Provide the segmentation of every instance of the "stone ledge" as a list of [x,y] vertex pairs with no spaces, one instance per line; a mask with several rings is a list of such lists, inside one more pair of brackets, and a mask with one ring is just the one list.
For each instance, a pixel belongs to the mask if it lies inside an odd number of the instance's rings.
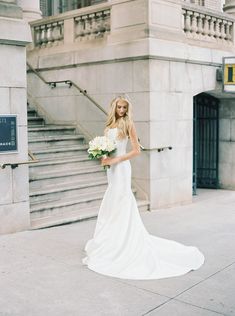
[[6,3],[0,2],[0,16],[2,16],[10,18],[22,19],[22,9],[15,4],[11,3]]
[[[31,31],[29,25],[23,20],[15,19],[11,19],[4,17],[0,17],[0,27],[1,31],[0,36],[0,44],[16,45],[25,46],[32,41]],[[1,6],[0,9],[1,11]]]

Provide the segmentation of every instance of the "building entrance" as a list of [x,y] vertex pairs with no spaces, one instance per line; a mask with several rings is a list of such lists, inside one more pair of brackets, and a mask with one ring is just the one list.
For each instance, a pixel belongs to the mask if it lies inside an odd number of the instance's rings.
[[195,196],[197,188],[218,188],[218,163],[219,125],[219,100],[205,93],[202,93],[194,97],[194,103],[193,134],[193,193]]

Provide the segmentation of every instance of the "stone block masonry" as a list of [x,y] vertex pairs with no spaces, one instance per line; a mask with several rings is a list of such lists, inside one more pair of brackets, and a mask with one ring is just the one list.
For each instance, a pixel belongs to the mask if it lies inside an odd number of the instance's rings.
[[205,0],[205,7],[212,10],[221,11],[222,9],[222,5],[221,0]]
[[221,11],[222,9],[222,0],[184,0],[185,2],[194,4],[205,7],[206,8],[216,11]]
[[[24,161],[28,159],[27,130],[27,114],[26,110],[27,106],[26,95],[26,44],[31,41],[31,35],[29,26],[22,18],[20,8],[11,1],[1,1],[0,20],[1,29],[0,40],[0,101],[1,103],[0,114],[4,115],[13,114],[17,114],[18,152],[2,152],[0,156],[0,163],[12,163]],[[4,169],[0,169],[0,234],[10,233],[27,229],[30,223],[29,218],[29,204],[28,181],[28,166],[22,165],[12,170],[9,166]],[[11,61],[11,67],[9,67],[9,61]]]

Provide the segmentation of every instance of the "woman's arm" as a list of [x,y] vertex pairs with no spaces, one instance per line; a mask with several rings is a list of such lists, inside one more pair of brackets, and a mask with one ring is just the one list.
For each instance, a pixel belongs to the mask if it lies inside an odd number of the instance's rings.
[[124,155],[116,157],[110,158],[112,157],[103,158],[101,159],[101,163],[103,166],[106,165],[112,165],[123,161],[128,160],[140,154],[140,148],[136,131],[134,124],[131,125],[130,132],[129,132],[132,149],[131,151]]

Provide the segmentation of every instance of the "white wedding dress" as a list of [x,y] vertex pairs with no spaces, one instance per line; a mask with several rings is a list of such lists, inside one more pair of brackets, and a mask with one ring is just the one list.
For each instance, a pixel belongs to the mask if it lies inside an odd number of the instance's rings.
[[[204,263],[204,256],[196,247],[186,246],[177,242],[157,237],[149,234],[143,224],[138,210],[136,201],[131,189],[131,168],[129,160],[113,165],[107,170],[108,182],[108,187],[104,195],[100,208],[93,238],[86,243],[85,250],[87,255],[83,260],[83,264],[87,265],[89,269],[102,274],[123,279],[135,279],[139,280],[158,279],[182,275],[192,270],[198,269]],[[118,128],[108,129],[108,136],[116,141],[117,145],[117,150],[115,154],[117,156],[125,154],[128,139],[120,140],[116,139]]]

